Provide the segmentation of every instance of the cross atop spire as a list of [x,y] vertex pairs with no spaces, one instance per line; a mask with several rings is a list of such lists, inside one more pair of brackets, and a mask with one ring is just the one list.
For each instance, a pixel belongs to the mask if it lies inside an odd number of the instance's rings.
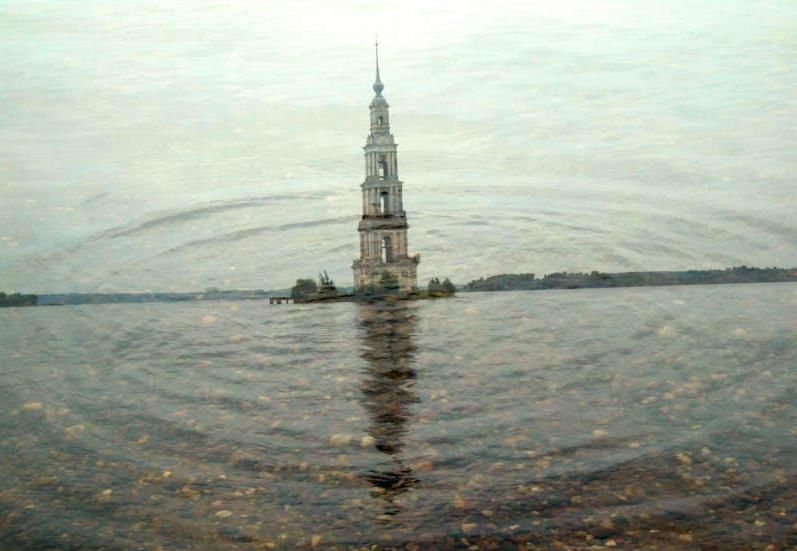
[[375,49],[376,71],[376,79],[373,85],[373,88],[377,96],[381,96],[381,93],[384,88],[384,86],[380,79],[379,67],[378,54],[378,37],[375,37]]

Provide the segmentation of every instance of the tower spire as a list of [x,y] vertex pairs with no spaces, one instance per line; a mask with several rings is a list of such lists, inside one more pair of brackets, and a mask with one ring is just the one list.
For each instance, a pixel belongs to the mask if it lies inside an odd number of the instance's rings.
[[374,83],[373,88],[377,96],[381,96],[381,93],[384,88],[384,86],[380,79],[379,67],[378,52],[378,37],[375,37],[375,50],[376,72],[376,79]]

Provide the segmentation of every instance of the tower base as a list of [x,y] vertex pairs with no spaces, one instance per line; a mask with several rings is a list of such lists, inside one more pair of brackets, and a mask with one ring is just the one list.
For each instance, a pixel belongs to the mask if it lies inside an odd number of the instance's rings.
[[409,257],[390,263],[385,263],[378,260],[355,260],[352,266],[354,274],[354,288],[356,294],[372,290],[377,291],[384,288],[386,284],[401,293],[409,293],[417,290],[417,266],[420,259],[420,254],[413,257]]

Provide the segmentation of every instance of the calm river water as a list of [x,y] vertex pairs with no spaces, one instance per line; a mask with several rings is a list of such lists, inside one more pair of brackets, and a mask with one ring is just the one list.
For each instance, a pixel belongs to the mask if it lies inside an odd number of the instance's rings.
[[797,501],[797,318],[797,284],[752,285],[465,294],[450,300],[374,305],[350,304],[270,306],[262,301],[109,305],[0,310],[0,347],[3,351],[0,396],[0,544],[3,549],[346,549],[368,544],[405,549],[621,548],[783,549],[796,545]]

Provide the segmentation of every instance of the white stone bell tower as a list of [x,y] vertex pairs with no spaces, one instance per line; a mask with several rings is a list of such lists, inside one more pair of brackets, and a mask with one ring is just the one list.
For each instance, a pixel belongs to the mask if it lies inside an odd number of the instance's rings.
[[402,182],[398,179],[397,146],[390,131],[389,118],[389,106],[382,94],[384,87],[380,79],[378,57],[378,44],[376,44],[376,78],[373,88],[376,94],[370,104],[370,133],[364,146],[366,178],[362,185],[362,218],[358,227],[360,238],[360,258],[355,260],[353,264],[355,291],[361,291],[372,285],[377,287],[385,272],[397,279],[400,292],[409,292],[417,289],[417,267],[421,255],[408,256],[407,232],[408,228],[406,213],[403,209]]

